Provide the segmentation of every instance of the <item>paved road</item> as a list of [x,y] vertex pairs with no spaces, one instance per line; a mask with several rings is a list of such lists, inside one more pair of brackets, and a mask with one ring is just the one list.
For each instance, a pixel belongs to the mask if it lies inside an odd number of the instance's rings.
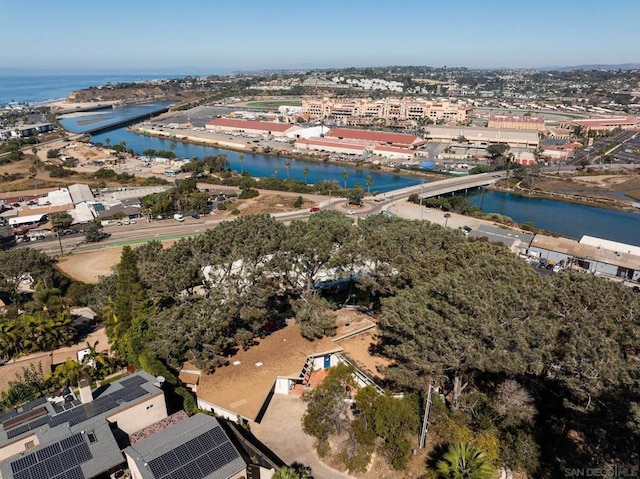
[[[216,218],[215,215],[208,215],[198,219],[186,218],[184,222],[177,222],[172,219],[148,222],[145,218],[141,219],[134,225],[110,226],[104,228],[105,232],[112,235],[108,240],[94,244],[85,244],[83,235],[66,236],[61,238],[62,249],[65,253],[90,251],[123,244],[157,240],[175,239],[202,233],[208,229],[213,228],[223,221],[231,221],[233,217]],[[386,193],[377,197],[367,197],[360,208],[353,208],[354,216],[361,217],[376,214],[398,202],[403,201],[411,194],[416,193],[426,197],[466,188],[471,188],[496,181],[504,176],[505,172],[492,172],[484,174],[452,178],[402,189]],[[51,255],[60,254],[60,246],[57,238],[52,237],[46,240],[26,243],[22,245],[38,248]],[[306,220],[312,213],[306,209],[291,212],[274,214],[274,218],[286,224],[296,220]],[[348,209],[343,198],[324,197],[327,199],[318,203],[321,210],[330,209],[346,213]]]
[[329,467],[318,458],[314,448],[315,438],[307,435],[302,431],[301,420],[307,405],[297,396],[274,394],[268,409],[260,424],[251,424],[251,431],[255,436],[281,458],[285,463],[290,464],[297,462],[312,468],[313,478],[318,479],[333,479],[337,478],[354,479],[353,477]]

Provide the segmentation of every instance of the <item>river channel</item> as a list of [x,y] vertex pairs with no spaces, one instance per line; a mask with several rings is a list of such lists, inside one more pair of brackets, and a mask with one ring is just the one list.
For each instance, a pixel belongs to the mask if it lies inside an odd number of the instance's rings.
[[[624,212],[550,200],[521,197],[507,193],[487,191],[481,196],[474,197],[470,202],[488,212],[499,213],[510,217],[518,223],[532,222],[536,227],[578,239],[583,235],[588,235],[640,246],[640,212]],[[347,186],[351,187],[357,184],[365,186],[366,177],[370,175],[373,179],[372,191],[385,192],[417,184],[422,180],[415,177],[319,162],[295,160],[263,155],[244,153],[244,160],[240,163],[240,153],[206,146],[177,142],[175,152],[178,157],[190,158],[226,154],[231,168],[237,171],[244,170],[257,177],[274,176],[274,168],[278,169],[277,177],[284,178],[288,177],[284,162],[291,161],[289,177],[304,181],[303,167],[310,169],[305,181],[312,183],[325,180],[333,180],[344,186],[344,171],[348,171]],[[164,105],[163,103],[147,104],[102,111],[60,120],[61,124],[70,131],[79,132],[118,121],[142,113],[145,108],[152,110]],[[148,149],[169,150],[171,140],[145,136],[132,133],[122,127],[93,137],[93,141],[104,142],[108,137],[112,145],[126,142],[126,146],[139,154]]]

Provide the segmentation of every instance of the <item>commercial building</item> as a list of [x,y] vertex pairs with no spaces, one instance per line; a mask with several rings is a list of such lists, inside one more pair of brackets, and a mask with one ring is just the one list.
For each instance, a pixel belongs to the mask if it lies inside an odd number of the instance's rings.
[[416,98],[387,98],[379,100],[373,100],[368,98],[338,99],[326,97],[321,99],[307,99],[302,101],[302,116],[308,119],[329,118],[340,120],[359,118],[375,118],[387,120],[419,120],[428,119],[434,123],[438,121],[462,123],[466,122],[467,114],[471,108],[468,104],[461,102],[452,102],[448,100],[439,101]]
[[537,132],[531,131],[511,129],[502,129],[475,127],[456,127],[429,125],[426,134],[426,138],[431,141],[444,142],[450,143],[458,141],[480,146],[488,146],[492,144],[506,144],[513,148],[519,147],[524,148],[537,148],[539,141],[539,136]]
[[398,133],[341,128],[333,128],[324,136],[328,138],[335,138],[341,140],[351,140],[367,142],[372,144],[390,146],[401,148],[416,148],[427,143],[417,135]]
[[488,121],[488,128],[507,129],[526,130],[541,131],[545,130],[545,122],[543,117],[540,117],[528,115],[502,115],[496,114],[494,115],[490,115]]
[[574,119],[562,125],[571,128],[579,128],[585,132],[594,131],[610,131],[619,128],[625,130],[640,128],[640,118],[632,116],[627,116],[625,117],[618,117],[578,119]]
[[296,131],[300,128],[295,125],[287,123],[268,122],[251,120],[246,120],[226,118],[217,118],[206,123],[205,127],[209,131],[213,131],[219,133],[224,132],[261,135],[267,135],[277,137],[286,137],[288,133]]

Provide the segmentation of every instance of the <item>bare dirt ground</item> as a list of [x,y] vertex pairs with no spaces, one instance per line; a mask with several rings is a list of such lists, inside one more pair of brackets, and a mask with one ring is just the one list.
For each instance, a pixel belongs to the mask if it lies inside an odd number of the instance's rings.
[[586,176],[558,177],[545,176],[535,180],[535,188],[545,191],[555,192],[570,191],[576,191],[582,194],[587,194],[595,190],[599,195],[604,194],[617,194],[617,193],[640,188],[640,175],[606,175]]
[[69,255],[60,259],[57,266],[62,272],[75,279],[86,283],[93,284],[97,283],[101,276],[107,276],[111,274],[115,265],[120,261],[122,251],[121,247],[110,247],[101,250]]
[[[301,195],[298,193],[274,193],[262,191],[258,197],[234,202],[233,206],[228,207],[228,210],[238,209],[241,215],[245,215],[263,213],[279,213],[293,211],[303,209],[307,209],[317,203],[320,198],[325,198],[314,195]],[[293,204],[300,195],[304,201],[301,207],[294,207]]]

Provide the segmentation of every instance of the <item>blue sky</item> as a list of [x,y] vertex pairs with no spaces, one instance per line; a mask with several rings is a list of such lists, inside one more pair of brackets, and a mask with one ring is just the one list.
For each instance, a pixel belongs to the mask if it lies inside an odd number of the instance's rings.
[[393,65],[463,66],[474,68],[571,66],[596,63],[611,64],[640,62],[640,0],[595,1],[591,0],[394,0],[194,0],[186,2],[158,0],[55,0],[0,0],[3,21],[0,30],[0,69],[82,72],[100,71],[214,73],[263,68],[316,68]]

